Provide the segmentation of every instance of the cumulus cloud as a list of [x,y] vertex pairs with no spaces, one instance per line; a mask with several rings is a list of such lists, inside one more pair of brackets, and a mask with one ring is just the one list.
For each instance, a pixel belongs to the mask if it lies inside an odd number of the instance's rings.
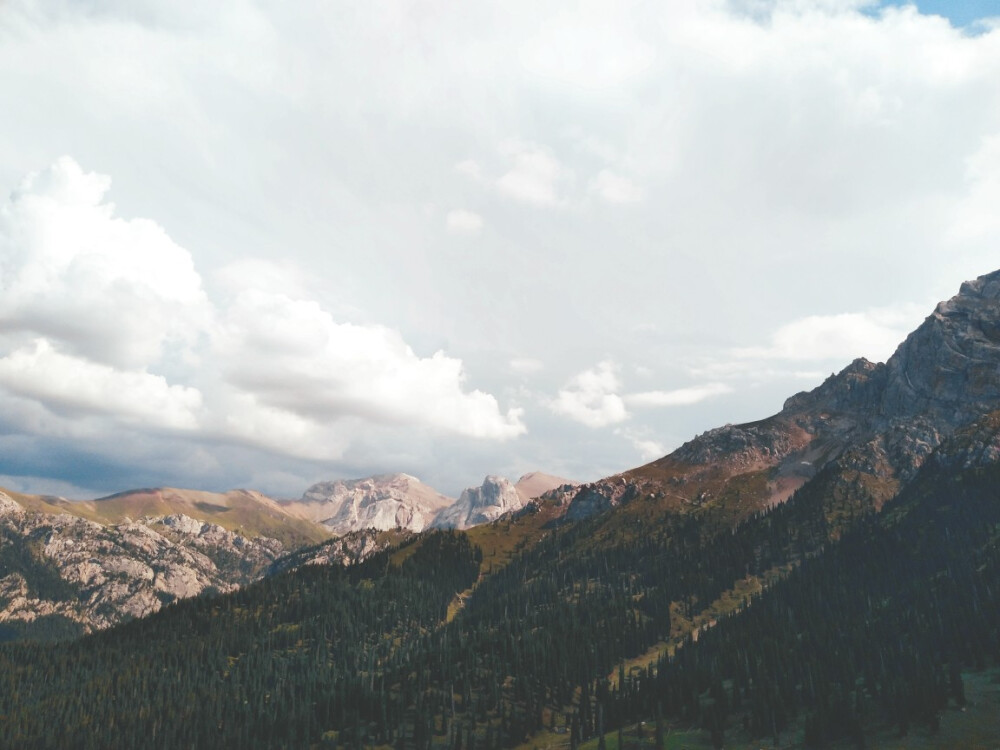
[[732,354],[743,359],[779,359],[795,361],[842,359],[849,360],[863,356],[875,361],[883,361],[889,357],[898,345],[926,314],[928,310],[920,306],[906,305],[896,308],[879,308],[857,313],[846,313],[831,315],[810,315],[783,325],[773,333],[769,346],[738,348]]
[[623,398],[629,406],[641,408],[646,407],[666,407],[692,405],[714,397],[732,392],[733,388],[723,383],[709,383],[707,384],[677,389],[667,391],[659,390],[628,394]]
[[[290,262],[246,259],[226,265],[214,275],[221,299],[209,301],[191,256],[151,220],[116,218],[114,206],[104,200],[111,179],[82,169],[67,156],[48,169],[28,176],[0,212],[0,391],[45,410],[34,423],[42,435],[64,431],[58,419],[97,416],[139,430],[192,432],[209,442],[246,445],[311,460],[339,459],[368,427],[398,426],[489,440],[505,440],[526,433],[520,408],[502,412],[494,395],[466,387],[463,361],[440,352],[420,358],[397,331],[382,325],[341,323],[321,303],[308,297],[310,280]],[[285,291],[260,291],[262,281]],[[474,213],[458,219],[468,229]]]
[[[314,3],[293,14],[255,0],[238,0],[217,13],[176,4],[164,12],[107,2],[80,14],[71,3],[8,3],[0,13],[0,75],[8,117],[0,144],[0,185],[8,189],[70,142],[75,153],[114,175],[118,211],[107,214],[107,192],[99,177],[71,192],[105,197],[76,206],[79,220],[57,199],[59,221],[36,221],[24,205],[4,205],[0,278],[0,357],[30,351],[40,337],[57,353],[202,391],[207,422],[221,433],[296,445],[303,455],[311,443],[352,458],[373,422],[360,416],[331,419],[329,428],[226,380],[211,323],[175,324],[198,309],[179,290],[199,291],[197,275],[158,289],[184,257],[163,250],[167,273],[143,274],[108,255],[99,263],[82,249],[62,271],[50,255],[33,249],[30,262],[10,254],[10,232],[95,225],[143,236],[120,246],[149,247],[154,233],[131,215],[156,217],[196,259],[212,303],[202,317],[226,319],[228,303],[257,278],[293,300],[313,300],[335,320],[387,323],[425,359],[441,345],[499,390],[504,376],[522,380],[483,341],[509,352],[545,353],[545,362],[594,362],[606,351],[625,366],[638,361],[659,373],[696,360],[702,382],[757,381],[752,396],[713,400],[671,413],[671,433],[681,437],[780,403],[791,378],[813,379],[858,355],[882,360],[909,327],[876,320],[833,321],[833,332],[808,317],[915,300],[923,303],[914,323],[966,279],[991,270],[996,259],[1000,29],[984,26],[971,33],[909,5],[830,0],[582,3],[570,13],[550,5],[480,3],[470,12],[439,3],[431,14],[371,2],[346,15],[333,4]],[[549,413],[528,438],[494,453],[502,464],[515,450],[541,462],[575,457],[577,476],[635,459],[628,440],[580,439],[580,425]],[[436,253],[449,209],[462,207],[490,218],[480,253]],[[236,257],[284,258],[305,271],[304,285],[261,266],[217,279],[214,271]],[[427,462],[438,473],[467,471],[473,448],[459,454],[455,441]],[[238,395],[247,397],[243,423],[227,427],[217,418]],[[630,404],[618,388],[631,427],[662,415]],[[25,194],[56,199],[41,177]],[[582,209],[635,197],[618,205],[629,213]],[[407,454],[407,426],[392,456]],[[333,438],[353,429],[348,448]],[[367,455],[390,455],[370,441]]]
[[445,221],[445,225],[448,232],[452,234],[465,235],[478,235],[481,231],[483,227],[483,220],[481,216],[474,212],[462,209],[456,209],[448,212]]
[[623,399],[618,393],[621,387],[621,382],[618,375],[619,368],[613,361],[606,360],[599,363],[593,368],[585,370],[574,376],[548,405],[552,411],[592,428],[598,428],[624,421],[629,416]]
[[351,416],[388,423],[424,425],[467,436],[505,440],[526,432],[518,408],[502,413],[494,396],[478,390],[465,392],[462,362],[439,351],[430,357],[418,357],[397,332],[382,326],[339,323],[315,301],[293,299],[281,294],[251,289],[240,294],[226,313],[215,342],[228,381],[268,405],[309,419],[325,421]]
[[11,393],[44,403],[51,410],[72,415],[88,415],[111,416],[129,424],[188,431],[198,427],[198,416],[202,406],[202,395],[197,389],[178,385],[170,385],[164,377],[139,371],[119,371],[107,365],[95,363],[55,351],[49,342],[40,338],[30,348],[19,349],[0,359],[0,386]]
[[136,368],[156,363],[167,346],[191,346],[209,321],[210,309],[191,255],[172,241],[157,223],[142,219],[125,220],[114,216],[114,205],[104,200],[111,178],[83,171],[73,159],[64,156],[47,169],[27,176],[0,210],[0,321],[5,331],[24,331],[44,336],[74,354],[109,365]]

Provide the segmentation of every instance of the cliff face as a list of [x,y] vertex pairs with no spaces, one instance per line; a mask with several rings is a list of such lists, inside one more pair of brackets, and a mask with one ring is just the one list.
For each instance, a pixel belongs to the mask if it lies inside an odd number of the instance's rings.
[[284,550],[281,542],[266,538],[249,539],[215,525],[177,514],[105,525],[67,514],[48,514],[25,509],[8,495],[0,491],[0,622],[30,623],[53,615],[75,625],[80,632],[104,628],[121,621],[150,614],[172,601],[211,591],[227,592],[258,578]]
[[940,305],[899,347],[885,364],[858,359],[813,390],[791,396],[778,414],[756,423],[725,426],[702,434],[656,462],[583,487],[571,503],[569,517],[584,517],[637,497],[654,498],[677,509],[711,508],[729,522],[785,500],[826,466],[834,468],[863,504],[877,508],[913,477],[932,451],[959,428],[1000,407],[1000,275],[1000,270],[961,285],[958,295]]
[[338,536],[365,529],[388,530],[399,528],[411,531],[420,531],[429,526],[437,514],[452,503],[452,499],[441,494],[415,477],[405,474],[389,474],[360,479],[317,483],[306,491],[301,500],[283,504],[289,511],[321,523]]
[[886,381],[879,404],[880,416],[887,418],[923,416],[936,423],[953,427],[965,424],[994,409],[1000,401],[1000,270],[963,284],[958,295],[940,304],[918,329],[909,335],[886,364]]
[[487,476],[480,487],[469,488],[463,491],[458,501],[441,512],[433,522],[434,528],[449,528],[464,529],[477,525],[490,522],[507,513],[521,509],[525,504],[525,499],[508,479],[492,475]]

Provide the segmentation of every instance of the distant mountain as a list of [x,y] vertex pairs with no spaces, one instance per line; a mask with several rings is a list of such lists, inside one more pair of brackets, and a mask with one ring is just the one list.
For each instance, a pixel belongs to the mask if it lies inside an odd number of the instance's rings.
[[454,501],[412,476],[398,473],[351,480],[340,480],[317,483],[306,490],[301,500],[285,502],[280,505],[284,511],[322,524],[334,534],[341,535],[366,529],[387,530],[399,528],[418,532],[429,526],[436,515]]
[[258,492],[243,490],[217,493],[169,488],[131,490],[91,501],[71,501],[57,497],[30,495],[0,490],[0,621],[19,634],[61,636],[98,629],[156,612],[166,603],[208,592],[228,592],[259,578],[285,553],[329,539],[331,533],[321,525],[293,516],[274,500]]
[[579,485],[577,481],[551,475],[538,471],[533,471],[522,476],[514,485],[515,489],[525,502],[538,498],[546,493],[557,489],[573,487]]
[[507,478],[489,475],[480,486],[465,489],[457,501],[449,507],[441,511],[434,520],[432,527],[444,529],[464,529],[491,522],[508,513],[519,510],[525,506],[526,499]]

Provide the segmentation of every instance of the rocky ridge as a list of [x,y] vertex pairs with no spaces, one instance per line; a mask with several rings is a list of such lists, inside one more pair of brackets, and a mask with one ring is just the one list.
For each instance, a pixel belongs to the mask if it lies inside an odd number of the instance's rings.
[[877,509],[912,478],[938,445],[956,430],[1000,406],[1000,270],[963,284],[955,297],[939,304],[928,318],[903,341],[886,364],[856,360],[811,391],[791,396],[777,415],[755,423],[726,426],[705,432],[654,463],[581,487],[570,504],[566,518],[579,519],[638,498],[650,498],[682,511],[710,511],[731,522],[787,499],[826,467],[831,467],[861,505]]
[[0,622],[30,623],[53,615],[76,624],[81,632],[104,628],[127,619],[146,616],[175,600],[210,592],[228,592],[259,577],[285,550],[280,542],[266,538],[249,539],[216,525],[178,514],[105,525],[68,514],[50,514],[27,510],[7,494],[0,492],[0,531],[4,549],[0,567]]

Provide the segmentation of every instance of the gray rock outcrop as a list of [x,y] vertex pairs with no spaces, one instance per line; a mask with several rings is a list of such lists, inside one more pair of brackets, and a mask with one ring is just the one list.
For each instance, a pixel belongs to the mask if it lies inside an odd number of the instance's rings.
[[320,522],[338,536],[366,529],[387,530],[399,528],[418,532],[429,526],[436,515],[454,501],[412,476],[400,473],[383,475],[359,479],[317,483],[307,490],[300,501],[285,503],[285,507],[311,520]]
[[266,538],[248,539],[215,525],[180,515],[156,517],[105,525],[67,514],[50,514],[26,510],[5,493],[0,493],[0,538],[6,563],[0,570],[0,622],[30,623],[42,617],[57,615],[78,623],[84,632],[105,628],[124,620],[149,615],[170,602],[210,591],[227,592],[258,578],[284,550],[279,542]]
[[455,503],[442,511],[434,520],[432,526],[436,528],[466,529],[477,525],[491,522],[508,513],[521,509],[525,504],[525,500],[510,481],[503,477],[488,475],[481,486],[465,489]]

